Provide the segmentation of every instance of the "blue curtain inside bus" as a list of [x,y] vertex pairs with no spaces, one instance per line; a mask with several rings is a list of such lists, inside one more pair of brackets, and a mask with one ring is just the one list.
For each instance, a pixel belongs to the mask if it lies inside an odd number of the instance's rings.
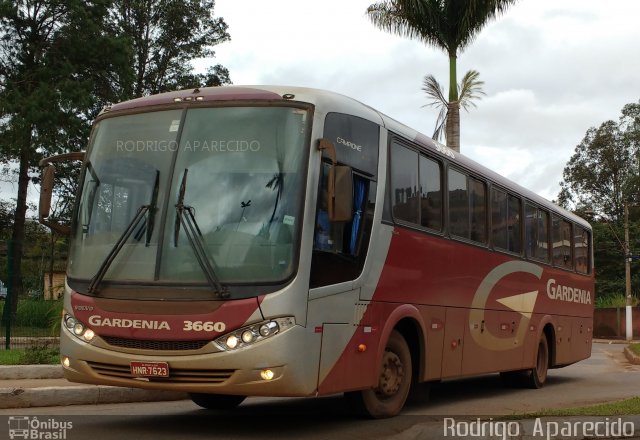
[[354,214],[351,231],[350,252],[351,255],[355,255],[358,237],[358,233],[361,221],[363,205],[366,189],[366,182],[361,178],[357,176],[354,176]]

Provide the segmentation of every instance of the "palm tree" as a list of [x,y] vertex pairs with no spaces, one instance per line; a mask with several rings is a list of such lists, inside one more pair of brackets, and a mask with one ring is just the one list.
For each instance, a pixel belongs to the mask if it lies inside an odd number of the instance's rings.
[[459,112],[460,104],[458,95],[456,65],[458,52],[463,50],[469,45],[488,22],[503,12],[518,0],[383,0],[368,7],[367,13],[373,24],[383,30],[403,36],[418,39],[431,46],[442,49],[449,55],[449,87],[447,125],[447,145],[458,152],[460,148],[459,123]]
[[[422,90],[426,93],[429,100],[425,106],[435,107],[439,109],[439,113],[432,138],[437,141],[441,139],[444,131],[446,137],[449,108],[449,103],[444,95],[442,87],[433,75],[426,75],[423,81],[423,85]],[[478,107],[474,101],[482,99],[480,95],[486,95],[482,88],[484,81],[479,81],[479,72],[470,69],[463,77],[459,85],[457,85],[458,99],[459,106],[468,112],[471,107]]]

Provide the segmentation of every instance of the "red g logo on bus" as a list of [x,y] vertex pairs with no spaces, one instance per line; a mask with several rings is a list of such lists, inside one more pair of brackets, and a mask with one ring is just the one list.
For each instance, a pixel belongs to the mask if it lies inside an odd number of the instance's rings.
[[[497,337],[488,330],[481,334],[473,331],[470,332],[475,342],[486,349],[497,351],[503,351],[517,348],[523,344],[539,291],[520,293],[495,300],[523,316],[513,337],[507,338]],[[472,309],[469,315],[469,324],[473,329],[473,323],[484,321],[486,302],[494,287],[505,277],[514,273],[528,273],[540,280],[543,272],[542,267],[528,262],[520,261],[511,261],[502,264],[493,269],[483,280],[476,291],[471,305]]]

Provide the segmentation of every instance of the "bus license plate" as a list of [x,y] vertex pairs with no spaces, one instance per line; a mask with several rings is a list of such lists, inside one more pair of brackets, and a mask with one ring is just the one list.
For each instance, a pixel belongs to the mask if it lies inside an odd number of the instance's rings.
[[169,377],[169,370],[168,363],[164,362],[144,362],[130,361],[130,370],[132,375],[136,377]]

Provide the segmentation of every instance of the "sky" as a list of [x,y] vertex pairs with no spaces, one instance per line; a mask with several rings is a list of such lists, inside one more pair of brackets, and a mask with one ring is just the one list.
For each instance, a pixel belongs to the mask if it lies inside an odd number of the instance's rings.
[[[461,152],[467,156],[551,200],[557,197],[563,169],[588,129],[610,119],[617,120],[623,105],[640,100],[640,0],[520,0],[502,16],[488,24],[458,57],[458,78],[471,69],[479,71],[486,95],[469,114],[461,110]],[[233,83],[238,85],[269,84],[314,87],[348,95],[427,135],[433,134],[437,111],[425,106],[426,98],[421,88],[424,76],[432,73],[448,90],[448,57],[440,50],[378,30],[368,19],[365,12],[373,0],[326,0],[319,2],[292,0],[217,0],[214,13],[228,23],[231,40],[215,47],[215,58],[196,61],[196,70],[204,71],[207,66],[220,63],[229,69]],[[0,198],[15,198],[17,183],[0,185]],[[28,199],[37,201],[38,189],[31,186]]]
[[[640,0],[595,1],[591,0],[520,0],[504,14],[486,26],[472,43],[458,57],[458,78],[471,69],[478,70],[486,94],[469,113],[461,110],[461,152],[548,199],[556,199],[564,167],[589,128],[610,119],[618,120],[623,105],[640,100]],[[448,91],[448,56],[441,50],[381,31],[371,24],[365,12],[373,0],[326,0],[319,2],[292,0],[216,0],[215,13],[228,23],[231,40],[215,47],[215,59],[201,61],[198,66],[220,63],[229,69],[233,83],[238,85],[269,84],[315,87],[348,95],[427,135],[433,134],[437,111],[425,106],[426,96],[421,89],[424,76],[432,73]]]

